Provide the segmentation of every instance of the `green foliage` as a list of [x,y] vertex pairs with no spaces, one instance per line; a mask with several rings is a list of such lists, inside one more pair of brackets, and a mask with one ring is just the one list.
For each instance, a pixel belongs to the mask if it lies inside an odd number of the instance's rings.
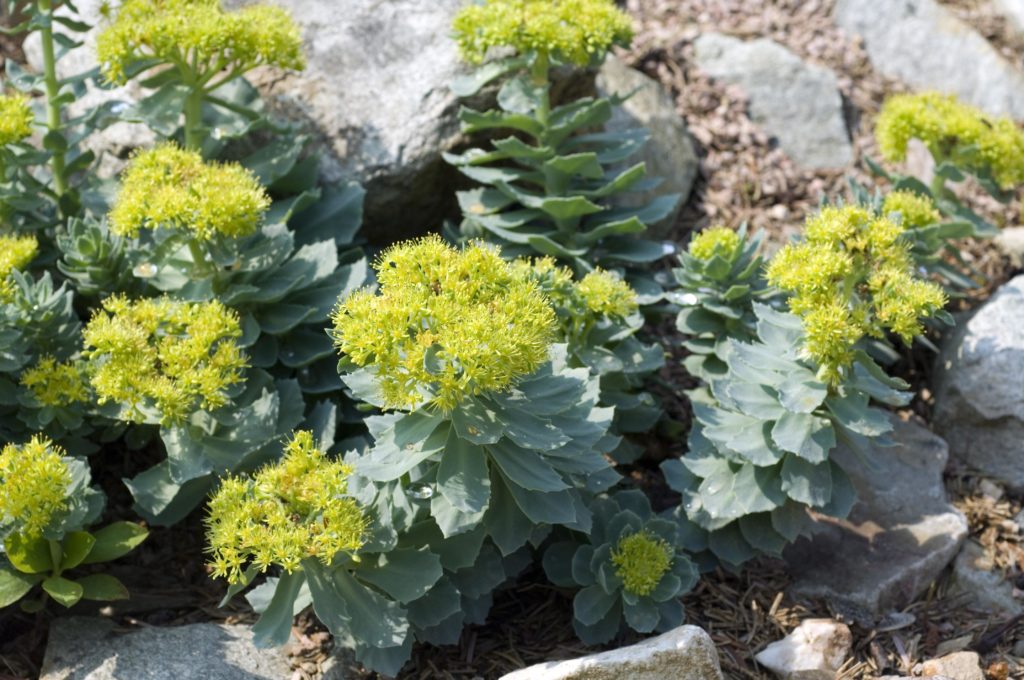
[[545,551],[543,563],[546,574],[555,585],[578,589],[574,599],[574,630],[585,644],[604,644],[620,633],[623,620],[632,629],[640,633],[663,632],[680,625],[684,617],[683,608],[678,598],[691,590],[697,582],[697,568],[687,555],[675,522],[654,516],[646,496],[635,489],[597,498],[591,504],[594,521],[589,537],[553,542]]
[[[628,24],[612,4],[603,0],[564,0],[556,3],[491,1],[481,6],[469,6],[456,20],[456,31],[470,60],[477,61],[485,47],[505,44],[520,54],[482,65],[474,75],[459,80],[452,86],[458,96],[470,96],[492,80],[505,77],[497,96],[498,109],[483,112],[463,107],[460,112],[463,133],[512,134],[492,141],[490,150],[475,148],[458,155],[447,154],[445,159],[482,187],[457,193],[463,216],[460,231],[462,239],[483,237],[504,245],[507,256],[541,255],[555,257],[582,274],[595,266],[635,268],[664,256],[661,244],[637,238],[647,226],[669,215],[680,196],[666,195],[645,206],[633,209],[616,205],[614,199],[625,192],[650,189],[656,182],[646,178],[645,164],[624,165],[646,142],[646,130],[616,133],[595,131],[610,120],[616,100],[585,98],[552,107],[550,66],[564,59],[572,63],[601,62],[612,43],[629,41]],[[654,290],[653,282],[646,282],[644,293]]]

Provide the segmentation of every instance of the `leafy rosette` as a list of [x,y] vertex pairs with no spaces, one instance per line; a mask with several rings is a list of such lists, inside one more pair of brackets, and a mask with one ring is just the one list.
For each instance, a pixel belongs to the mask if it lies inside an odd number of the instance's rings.
[[862,349],[854,349],[851,369],[841,381],[831,385],[819,379],[816,366],[803,357],[804,333],[800,318],[755,302],[757,339],[749,343],[729,338],[723,346],[727,373],[709,382],[709,387],[690,392],[695,419],[689,438],[689,449],[682,459],[667,461],[661,465],[670,486],[683,495],[683,504],[675,511],[682,523],[693,522],[708,531],[707,548],[721,563],[734,568],[760,553],[777,555],[805,529],[807,510],[844,518],[854,502],[855,493],[847,474],[829,456],[839,441],[856,450],[864,450],[867,440],[884,443],[892,425],[888,413],[871,405],[872,400],[897,407],[909,402],[906,382],[889,377]]
[[543,563],[549,579],[558,586],[580,588],[574,599],[574,630],[585,644],[603,644],[616,636],[625,624],[640,633],[663,632],[682,624],[685,612],[679,598],[693,588],[698,578],[698,570],[681,545],[676,522],[655,516],[645,495],[641,491],[633,490],[595,499],[591,504],[594,520],[589,537],[585,542],[563,541],[553,543],[545,553]]
[[696,377],[709,378],[724,374],[725,368],[720,352],[721,344],[728,338],[748,339],[753,337],[754,320],[752,305],[754,300],[763,299],[767,293],[761,277],[763,262],[758,254],[764,235],[760,231],[748,239],[745,225],[736,232],[724,226],[708,229],[694,236],[687,251],[680,252],[679,267],[673,270],[679,288],[669,298],[681,307],[676,320],[677,329],[688,336],[683,345],[692,354],[683,361],[689,372]]

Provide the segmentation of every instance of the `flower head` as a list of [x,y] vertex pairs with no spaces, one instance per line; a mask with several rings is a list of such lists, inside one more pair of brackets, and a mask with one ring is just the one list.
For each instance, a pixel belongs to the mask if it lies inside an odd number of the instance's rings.
[[59,363],[52,357],[42,357],[36,365],[21,374],[20,383],[31,391],[39,403],[45,406],[60,407],[87,401],[89,394],[83,365],[79,362],[69,362]]
[[941,221],[942,217],[934,203],[929,197],[915,193],[909,190],[897,190],[891,192],[885,197],[882,208],[883,214],[899,213],[901,217],[901,224],[906,229],[912,229],[921,227]]
[[536,283],[518,277],[496,249],[476,243],[461,251],[444,243],[439,237],[431,236],[397,245],[384,252],[375,264],[380,288],[378,295],[365,288],[340,302],[335,311],[333,335],[339,351],[357,366],[371,367],[378,379],[386,405],[392,408],[413,408],[426,401],[448,412],[465,397],[507,389],[521,377],[532,373],[546,362],[555,327],[555,315]]
[[[804,242],[788,245],[778,252],[767,267],[766,276],[769,283],[791,294],[789,310],[802,317],[805,334],[804,354],[819,366],[819,378],[835,383],[853,359],[854,345],[866,335],[877,337],[890,330],[907,343],[923,331],[921,320],[935,315],[945,304],[945,295],[936,284],[914,278],[912,261],[901,238],[904,226],[856,206],[826,207],[807,221]],[[921,208],[903,198],[903,205]],[[919,209],[913,216],[918,219],[921,213]]]
[[16,143],[29,136],[32,132],[32,126],[34,119],[34,115],[30,107],[28,98],[19,94],[0,96],[0,146]]
[[9,302],[13,293],[14,288],[9,275],[15,270],[21,270],[34,259],[38,251],[38,242],[34,236],[0,236],[0,303]]
[[588,310],[595,314],[607,316],[622,317],[628,316],[637,310],[638,305],[636,292],[616,274],[599,269],[587,273],[576,287],[581,300]]
[[919,94],[896,95],[887,99],[876,122],[875,135],[883,157],[891,161],[900,161],[905,158],[909,141],[915,138],[923,142],[937,159],[951,159],[975,170],[988,169],[1000,188],[1007,189],[1024,182],[1024,131],[1010,118],[992,118],[979,109],[960,102],[955,97],[934,92],[927,92]]
[[460,12],[452,23],[462,56],[470,63],[481,63],[490,48],[510,47],[520,54],[534,52],[583,66],[602,56],[615,44],[626,45],[631,41],[633,32],[630,18],[609,0],[487,0],[482,4],[470,4]]
[[652,593],[672,564],[673,548],[663,539],[659,538],[649,531],[639,531],[621,537],[611,552],[611,559],[617,574],[622,580],[624,590],[638,596],[646,596]]
[[0,452],[0,526],[12,526],[15,531],[30,537],[38,536],[48,527],[52,520],[68,506],[68,494],[72,481],[71,474],[63,458],[63,451],[46,438],[38,435],[24,445],[7,444]]
[[154,59],[181,67],[199,67],[201,76],[221,71],[243,73],[261,65],[270,65],[288,69],[302,70],[305,65],[299,28],[287,11],[280,7],[265,5],[251,5],[234,12],[224,12],[219,0],[124,0],[111,23],[97,37],[97,54],[104,76],[110,81],[123,84],[128,78],[129,67],[140,60]]
[[302,559],[315,558],[328,566],[340,552],[355,552],[363,545],[367,521],[360,506],[347,495],[347,479],[353,470],[342,462],[329,459],[317,448],[310,431],[298,431],[287,445],[282,461],[263,468],[250,478],[227,478],[210,500],[206,526],[214,576],[227,578],[230,583],[240,583],[245,565],[250,563],[263,572],[271,565],[279,565],[290,573],[299,568]]
[[227,403],[225,388],[241,381],[246,361],[235,341],[242,334],[238,315],[218,302],[188,303],[164,298],[129,301],[125,296],[113,296],[103,301],[103,308],[94,314],[83,333],[92,385],[101,404],[110,401],[126,405],[129,419],[142,420],[141,406],[152,405],[161,413],[163,423],[179,423],[199,406],[205,409],[214,409]]
[[690,242],[688,249],[690,255],[701,260],[709,260],[717,253],[727,258],[731,257],[741,245],[741,239],[738,233],[726,227],[714,227],[703,231],[693,237]]
[[153,149],[136,154],[122,176],[122,185],[109,216],[112,231],[121,236],[136,237],[141,228],[168,228],[192,232],[198,240],[208,240],[219,234],[228,237],[240,237],[255,233],[271,201],[254,174],[237,163],[206,163],[197,152],[181,149],[173,144],[164,144]]

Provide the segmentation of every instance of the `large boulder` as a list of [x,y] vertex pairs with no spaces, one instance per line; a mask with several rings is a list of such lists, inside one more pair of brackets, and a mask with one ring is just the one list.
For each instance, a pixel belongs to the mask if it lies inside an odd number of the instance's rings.
[[945,342],[937,362],[933,388],[935,396],[934,420],[936,428],[948,441],[953,455],[969,468],[1002,480],[1015,490],[1024,490],[1024,274],[1004,284],[971,318],[961,323]]
[[501,680],[723,680],[716,650],[710,636],[700,628],[693,626],[682,626],[661,635],[627,647],[566,661],[554,661],[536,665],[504,675]]
[[700,69],[715,79],[739,86],[748,97],[751,119],[762,126],[768,134],[778,139],[779,145],[798,165],[811,169],[845,167],[852,161],[852,148],[844,119],[842,103],[835,74],[825,67],[805,63],[791,51],[774,41],[764,38],[747,42],[717,33],[702,34],[695,42],[696,60]]
[[649,226],[651,236],[657,238],[667,237],[690,193],[698,173],[700,164],[693,141],[672,98],[661,84],[613,57],[608,57],[596,77],[597,92],[602,96],[630,96],[621,107],[616,108],[612,120],[604,126],[609,131],[624,131],[644,126],[650,131],[650,137],[639,157],[629,159],[628,163],[645,162],[649,177],[660,177],[663,181],[650,191],[626,194],[618,203],[628,207],[639,207],[664,194],[680,194],[680,199],[672,213],[658,223]]
[[1024,73],[1009,62],[981,35],[933,0],[837,0],[834,11],[835,22],[847,32],[862,37],[870,60],[879,73],[901,80],[914,89],[934,89],[958,95],[962,99],[993,114],[1024,118]]
[[897,444],[892,447],[873,446],[858,453],[841,446],[832,455],[850,476],[859,497],[847,520],[838,521],[822,516],[810,537],[797,540],[784,554],[794,578],[793,593],[806,596],[827,598],[852,619],[870,621],[877,616],[905,606],[932,583],[958,552],[967,535],[967,519],[948,502],[942,476],[948,457],[946,442],[914,422],[897,422],[892,437]]
[[252,643],[252,631],[246,626],[210,624],[196,624],[174,627],[145,627],[131,633],[120,633],[109,619],[82,617],[56,618],[51,625],[40,680],[166,680],[171,678],[213,680],[279,680],[293,675],[288,661],[278,649],[258,649]]

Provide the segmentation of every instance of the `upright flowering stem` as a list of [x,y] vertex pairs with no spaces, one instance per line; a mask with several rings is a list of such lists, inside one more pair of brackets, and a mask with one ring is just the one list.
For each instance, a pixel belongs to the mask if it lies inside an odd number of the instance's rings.
[[[49,132],[60,134],[62,120],[60,104],[58,100],[60,87],[56,72],[56,63],[52,25],[52,0],[38,0],[38,8],[45,18],[40,34],[42,47],[44,67],[44,80],[46,92],[47,126]],[[66,161],[64,149],[59,147],[52,150],[51,162],[54,185],[54,190],[58,198],[64,195],[67,190],[65,174]]]
[[184,145],[187,149],[199,151],[202,145],[204,132],[202,125],[202,104],[204,93],[203,87],[196,83],[191,90],[185,102],[184,114],[185,118],[184,135]]

